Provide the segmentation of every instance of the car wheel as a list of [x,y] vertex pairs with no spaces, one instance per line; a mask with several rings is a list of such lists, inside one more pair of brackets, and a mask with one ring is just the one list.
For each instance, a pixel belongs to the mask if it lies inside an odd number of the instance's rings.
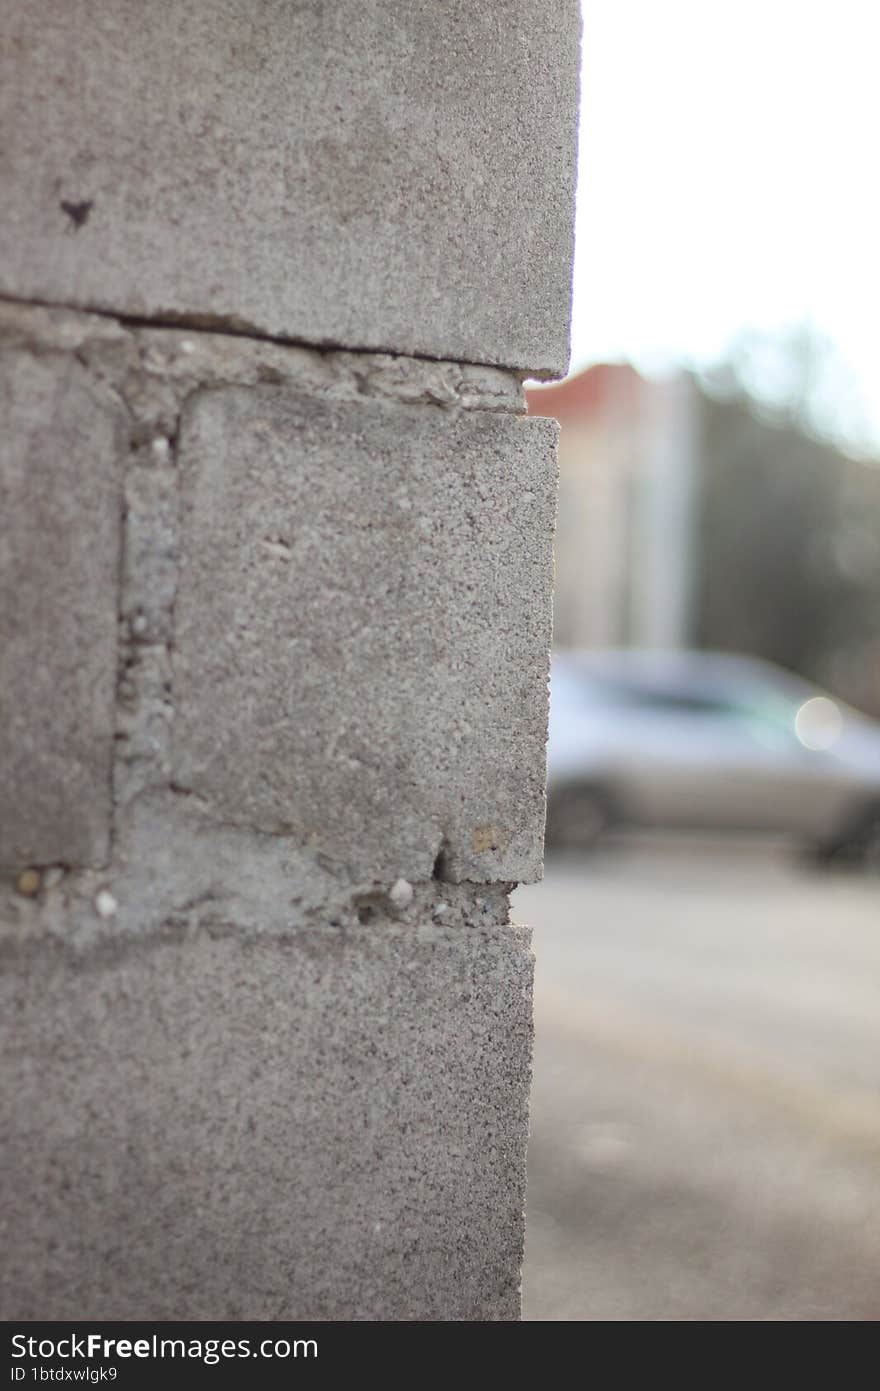
[[600,789],[586,785],[565,787],[549,794],[546,836],[547,847],[554,849],[583,849],[594,846],[607,829],[612,819],[609,800]]
[[858,863],[875,872],[880,871],[880,806],[875,805],[865,810],[838,836],[831,841],[817,848],[815,858],[816,862],[827,865]]
[[859,857],[866,867],[875,872],[880,871],[880,808],[874,808],[871,813],[864,821],[858,839],[858,851]]

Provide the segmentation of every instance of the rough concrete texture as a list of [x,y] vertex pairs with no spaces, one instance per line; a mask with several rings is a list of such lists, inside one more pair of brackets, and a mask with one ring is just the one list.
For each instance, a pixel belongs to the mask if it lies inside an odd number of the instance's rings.
[[175,323],[190,322],[318,343],[505,365],[539,375],[560,375],[567,365],[580,16],[577,0],[476,5],[467,0],[339,0],[327,5],[276,0],[102,0],[35,0],[4,8],[0,21],[0,168],[5,196],[0,228],[0,292],[11,297],[64,303]]
[[[83,844],[28,841],[27,876],[0,872],[0,1030],[4,1080],[0,1113],[0,1316],[11,1318],[513,1318],[518,1315],[531,1024],[528,936],[508,922],[509,880],[539,873],[553,485],[552,426],[522,420],[519,381],[495,368],[291,347],[201,332],[136,328],[82,312],[0,303],[0,355],[14,389],[3,478],[18,502],[2,559],[16,576],[3,669],[19,732],[0,752],[24,790],[7,823],[16,829],[33,780],[41,797],[91,729],[86,780],[53,824]],[[51,765],[39,764],[34,729],[53,751]],[[82,709],[80,672],[95,703]]]
[[204,386],[290,384],[301,391],[324,398],[359,401],[366,398],[494,412],[524,413],[527,407],[519,377],[492,366],[455,362],[438,362],[383,353],[330,351],[289,344],[282,345],[223,333],[136,327],[108,316],[0,299],[0,346],[39,355],[63,351],[75,355],[109,390],[123,399],[130,414],[135,441],[144,443],[175,434],[181,405],[192,392]]
[[[54,865],[42,871],[35,894],[24,896],[15,889],[15,877],[0,880],[0,943],[15,946],[40,940],[61,942],[84,953],[117,940],[136,942],[167,930],[237,929],[264,936],[284,935],[324,924],[347,930],[382,916],[412,927],[423,921],[470,928],[490,917],[506,920],[509,883],[477,885],[377,877],[370,871],[358,879],[347,878],[328,860],[292,838],[265,834],[235,825],[222,826],[206,817],[195,798],[149,788],[118,813],[113,862],[103,870],[72,873]],[[406,885],[402,895],[393,896],[394,885]]]
[[[503,372],[365,354],[327,354],[215,335],[127,329],[103,317],[0,304],[0,344],[32,372],[71,376],[108,412],[116,430],[114,516],[126,504],[122,568],[114,545],[93,546],[93,496],[101,471],[69,501],[60,530],[73,532],[90,564],[105,566],[104,625],[112,645],[111,602],[120,619],[114,783],[118,811],[147,789],[175,787],[192,795],[206,817],[296,839],[309,856],[356,885],[367,879],[529,880],[541,875],[556,427],[546,421],[514,418],[522,393]],[[117,683],[116,647],[91,643],[86,663],[77,642],[68,658],[106,693]],[[108,813],[110,713],[107,705],[97,711],[106,753],[100,800],[77,808],[77,821]],[[20,711],[27,712],[31,677],[26,657],[9,648]],[[34,845],[24,863],[81,863],[77,857]],[[87,587],[83,599],[94,624],[99,608]],[[56,473],[39,485],[45,509]],[[21,546],[32,548],[34,533],[23,528]],[[56,612],[65,617],[67,597],[62,589]],[[40,719],[57,718],[47,698]]]
[[299,1318],[506,1319],[518,1317],[530,1052],[531,959],[524,933],[508,924],[452,929],[430,923],[407,926],[381,917],[350,930],[316,929],[284,938],[175,930],[126,950],[111,944],[79,961],[61,946],[7,960],[0,1017],[4,1071],[0,1181],[0,1311],[4,1318],[233,1319]]
[[182,491],[181,570],[175,610],[173,781],[197,797],[209,816],[302,841],[350,877],[430,879],[483,881],[539,878],[541,874],[556,427],[553,422],[441,411],[379,402],[327,403],[267,387],[200,392],[187,405],[177,446]]
[[117,602],[122,503],[121,472],[125,435],[122,405],[70,354],[38,355],[4,349],[0,341],[0,515],[4,529],[0,545],[0,745],[0,866],[24,868],[34,863],[99,864],[108,858],[111,826],[111,761],[114,732]]

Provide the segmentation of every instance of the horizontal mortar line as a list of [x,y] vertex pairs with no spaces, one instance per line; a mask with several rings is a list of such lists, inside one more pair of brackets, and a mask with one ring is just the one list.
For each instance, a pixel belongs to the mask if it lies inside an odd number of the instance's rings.
[[[88,314],[111,320],[130,329],[163,329],[241,338],[249,341],[270,343],[276,346],[299,348],[323,354],[346,353],[363,356],[380,355],[402,360],[420,361],[454,367],[465,367],[507,373],[521,383],[534,378],[532,372],[506,364],[440,357],[418,352],[405,353],[383,346],[353,346],[330,340],[315,341],[266,333],[255,328],[251,330],[222,323],[212,324],[210,314],[203,315],[135,316],[109,309],[54,300],[18,296],[1,291],[0,302],[29,307],[61,310],[72,313]],[[217,315],[218,320],[236,317]]]
[[517,924],[492,919],[476,924],[421,919],[414,922],[402,918],[370,923],[331,924],[327,915],[340,910],[324,904],[311,911],[308,919],[296,924],[262,928],[236,923],[231,917],[224,920],[198,919],[193,928],[185,928],[173,919],[174,908],[159,919],[135,930],[103,925],[92,936],[64,935],[54,931],[0,936],[0,969],[53,960],[87,969],[100,969],[133,955],[144,955],[163,948],[186,949],[206,941],[233,945],[245,944],[249,949],[278,948],[289,951],[308,940],[328,941],[352,950],[362,942],[399,938],[405,941],[471,943],[480,935],[505,942],[511,937],[516,941]]

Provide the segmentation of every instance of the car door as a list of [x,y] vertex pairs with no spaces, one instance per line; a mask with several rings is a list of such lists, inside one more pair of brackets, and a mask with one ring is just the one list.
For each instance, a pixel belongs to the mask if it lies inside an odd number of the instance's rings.
[[627,804],[634,819],[650,825],[725,827],[736,823],[731,784],[753,760],[752,741],[747,730],[731,719],[729,705],[710,696],[666,689],[642,691],[628,711],[631,740],[619,774]]
[[836,756],[831,738],[827,747],[813,745],[802,717],[807,706],[824,702],[834,711],[833,702],[824,697],[806,701],[801,706],[756,702],[739,705],[730,713],[730,752],[723,765],[724,813],[729,825],[824,837],[841,820],[852,799],[852,780]]
[[653,825],[772,831],[818,834],[835,819],[848,794],[847,783],[831,751],[808,748],[797,736],[796,708],[775,700],[765,704],[728,697],[667,691],[653,694],[640,710],[630,763],[626,773],[627,793],[635,818]]

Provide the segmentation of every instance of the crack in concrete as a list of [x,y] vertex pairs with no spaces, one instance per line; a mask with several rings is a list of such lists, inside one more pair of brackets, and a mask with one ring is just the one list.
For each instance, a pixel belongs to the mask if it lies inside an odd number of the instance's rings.
[[[444,388],[427,386],[424,401],[440,405],[461,405],[468,409],[495,409],[523,415],[527,409],[521,384],[534,374],[467,360],[447,359],[421,354],[400,354],[380,344],[356,347],[329,340],[318,342],[293,337],[269,335],[233,315],[177,314],[171,311],[147,317],[126,315],[96,306],[76,306],[58,301],[19,298],[6,293],[0,296],[0,308],[5,305],[75,316],[83,320],[94,318],[135,335],[168,333],[245,341],[249,344],[290,352],[298,352],[336,361],[349,360],[355,395],[387,394],[395,399],[413,399],[402,382],[399,391],[376,392],[371,382],[378,364],[409,364],[429,375],[438,368],[456,372],[463,387],[451,397]],[[271,365],[264,366],[263,383],[289,379],[283,369],[276,379]]]

